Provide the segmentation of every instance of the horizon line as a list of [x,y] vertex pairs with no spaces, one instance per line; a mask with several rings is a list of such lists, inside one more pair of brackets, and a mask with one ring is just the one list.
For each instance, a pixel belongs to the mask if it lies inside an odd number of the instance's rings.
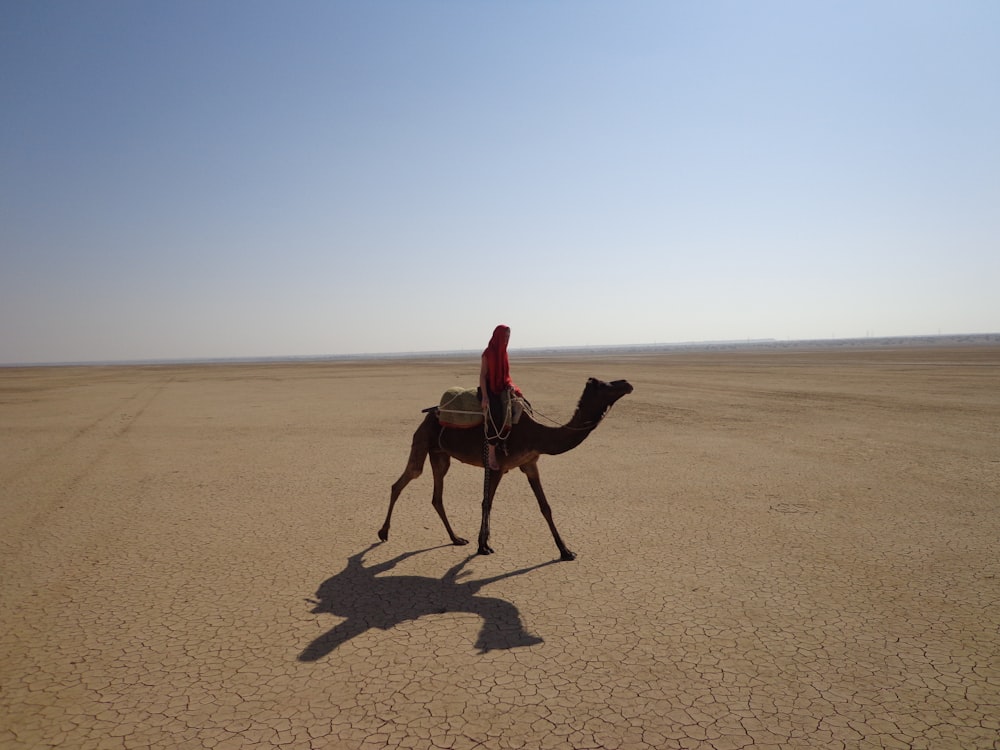
[[[511,354],[529,357],[579,353],[647,353],[683,350],[693,351],[730,350],[776,347],[886,345],[898,346],[920,341],[942,343],[961,341],[965,343],[1000,343],[1000,332],[990,333],[939,334],[806,339],[777,339],[773,338],[710,340],[670,342],[523,347],[509,349]],[[467,349],[384,352],[362,352],[342,354],[276,355],[219,357],[191,357],[103,360],[57,361],[0,363],[0,368],[126,366],[152,366],[175,365],[308,362],[432,358],[465,355],[477,349]]]

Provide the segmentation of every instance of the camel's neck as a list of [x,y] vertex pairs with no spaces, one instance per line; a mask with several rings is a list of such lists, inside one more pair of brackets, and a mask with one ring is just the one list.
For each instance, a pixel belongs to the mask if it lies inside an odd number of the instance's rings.
[[581,444],[601,422],[608,407],[580,404],[568,423],[562,426],[543,428],[546,438],[541,452],[548,455],[555,455],[566,452],[575,448]]
[[569,423],[565,427],[578,430],[591,431],[602,421],[609,407],[601,404],[579,404]]

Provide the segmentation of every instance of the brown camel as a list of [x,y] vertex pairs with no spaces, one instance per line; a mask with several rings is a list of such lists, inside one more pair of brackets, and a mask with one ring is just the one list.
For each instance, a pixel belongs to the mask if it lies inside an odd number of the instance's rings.
[[[557,530],[540,481],[538,462],[539,456],[562,454],[580,445],[602,420],[612,405],[620,398],[632,392],[633,388],[625,379],[609,383],[589,378],[573,416],[567,424],[556,427],[545,426],[537,422],[526,412],[511,430],[506,442],[506,451],[498,450],[499,471],[486,469],[478,554],[491,554],[494,550],[488,545],[490,532],[489,521],[493,499],[500,480],[507,471],[518,468],[526,475],[563,560],[574,560],[576,555],[566,547]],[[393,509],[401,493],[409,482],[421,475],[425,460],[429,455],[433,474],[433,506],[440,517],[453,544],[464,545],[469,542],[454,533],[445,512],[443,502],[443,483],[452,458],[473,466],[484,467],[484,436],[481,428],[445,428],[439,423],[436,408],[431,408],[414,434],[409,458],[404,472],[392,486],[386,521],[377,534],[383,542],[388,538]]]

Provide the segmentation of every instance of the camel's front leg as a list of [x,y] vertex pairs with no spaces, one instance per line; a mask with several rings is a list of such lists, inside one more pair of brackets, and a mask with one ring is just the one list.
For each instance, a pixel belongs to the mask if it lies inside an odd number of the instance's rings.
[[484,467],[485,476],[484,483],[484,493],[482,507],[482,518],[479,539],[478,554],[485,555],[495,553],[489,545],[490,527],[490,516],[493,500],[498,485],[503,475],[503,471],[495,471]]
[[551,509],[548,503],[541,485],[537,462],[535,461],[521,466],[521,470],[525,473],[544,517],[549,527],[555,542],[560,552],[560,560],[569,561],[576,559],[576,555],[567,548],[557,530],[552,516]]

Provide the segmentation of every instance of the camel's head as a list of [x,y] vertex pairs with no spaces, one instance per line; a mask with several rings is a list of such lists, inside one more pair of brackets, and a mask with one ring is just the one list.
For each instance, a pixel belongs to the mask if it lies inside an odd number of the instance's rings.
[[622,397],[632,392],[634,388],[625,380],[619,380],[607,382],[594,378],[589,378],[586,385],[583,396],[581,398],[581,403],[591,403],[602,406],[604,412]]

